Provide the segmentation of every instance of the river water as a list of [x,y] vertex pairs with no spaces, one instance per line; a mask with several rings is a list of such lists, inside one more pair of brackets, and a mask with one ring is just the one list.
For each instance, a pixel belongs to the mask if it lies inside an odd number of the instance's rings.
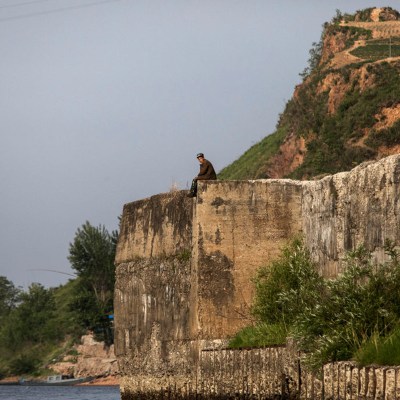
[[50,386],[22,386],[14,385],[12,386],[0,386],[0,399],[3,400],[120,400],[120,392],[118,386],[66,386],[62,387]]

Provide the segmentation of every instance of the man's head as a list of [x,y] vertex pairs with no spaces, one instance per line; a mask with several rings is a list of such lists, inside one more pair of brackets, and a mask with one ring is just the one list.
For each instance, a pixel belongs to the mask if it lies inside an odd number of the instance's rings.
[[200,163],[203,164],[205,159],[204,156],[204,154],[202,153],[198,153],[196,156]]

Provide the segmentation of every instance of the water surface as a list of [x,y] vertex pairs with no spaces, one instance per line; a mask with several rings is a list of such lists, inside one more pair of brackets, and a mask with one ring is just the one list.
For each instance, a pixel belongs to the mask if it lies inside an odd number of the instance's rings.
[[16,386],[0,386],[0,399],[3,400],[120,400],[120,392],[118,386],[66,386],[62,387],[52,386]]

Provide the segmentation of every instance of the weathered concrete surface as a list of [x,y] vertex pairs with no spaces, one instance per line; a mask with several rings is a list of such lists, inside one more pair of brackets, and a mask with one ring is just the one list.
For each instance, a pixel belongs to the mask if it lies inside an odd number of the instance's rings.
[[156,258],[147,259],[143,258],[127,263],[123,263],[118,266],[114,305],[115,319],[115,347],[121,370],[125,375],[152,374],[156,376],[162,373],[181,370],[183,365],[182,359],[188,356],[186,348],[190,337],[189,332],[190,259],[164,256]]
[[180,390],[199,377],[201,350],[211,343],[223,342],[249,321],[249,309],[253,293],[251,280],[257,268],[276,257],[282,245],[295,234],[300,232],[324,276],[335,276],[340,272],[342,261],[347,251],[363,244],[382,259],[384,239],[391,239],[400,245],[400,155],[394,155],[375,163],[363,164],[349,172],[326,177],[318,181],[265,180],[253,181],[222,181],[200,182],[197,200],[186,198],[184,192],[165,194],[128,204],[124,208],[116,258],[117,272],[115,303],[115,347],[127,392],[132,393],[145,390],[156,391],[173,383]]
[[191,247],[192,213],[193,209],[192,204],[192,199],[187,198],[184,191],[178,191],[154,196],[149,198],[130,203],[124,205],[116,256],[115,261],[117,265],[124,262],[131,261],[136,257],[154,257],[160,255],[166,255],[175,254]]
[[185,375],[137,376],[125,376],[121,382],[122,400],[141,399],[200,399],[234,399],[291,399],[334,400],[362,399],[375,400],[397,400],[400,395],[400,367],[360,367],[350,362],[338,362],[325,365],[320,371],[312,372],[303,367],[296,353],[285,347],[267,347],[254,349],[220,349],[201,351],[199,361],[196,368],[190,368],[190,373]]
[[251,280],[258,268],[278,255],[283,244],[301,231],[301,208],[302,186],[300,182],[285,180],[253,181],[214,181],[199,186],[193,228],[193,268],[195,272],[196,294],[198,333],[202,339],[225,338],[234,334],[242,327],[248,324],[249,309],[253,295],[253,287]]
[[400,244],[400,155],[395,155],[383,159],[377,162],[370,162],[362,164],[351,171],[329,176],[319,181],[302,182],[303,189],[302,210],[302,229],[306,244],[324,276],[329,277],[337,276],[341,269],[342,262],[347,252],[362,244],[369,250],[374,252],[380,261],[384,256],[383,246],[386,239],[390,239]]
[[324,366],[323,371],[324,399],[354,399],[383,400],[395,400],[400,398],[400,367],[380,367],[376,366],[360,367],[350,362],[336,362]]

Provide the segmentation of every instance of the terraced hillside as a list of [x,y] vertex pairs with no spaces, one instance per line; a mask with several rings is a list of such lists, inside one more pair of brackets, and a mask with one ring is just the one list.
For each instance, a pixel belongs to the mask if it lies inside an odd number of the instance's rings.
[[390,8],[372,8],[359,11],[353,15],[336,15],[330,23],[326,23],[320,41],[310,52],[310,67],[305,70],[303,83],[296,87],[292,98],[287,104],[280,118],[276,131],[249,149],[236,161],[222,170],[218,176],[222,179],[245,179],[294,177],[299,178],[310,178],[318,175],[347,170],[364,161],[376,159],[392,154],[400,152],[400,13]]

